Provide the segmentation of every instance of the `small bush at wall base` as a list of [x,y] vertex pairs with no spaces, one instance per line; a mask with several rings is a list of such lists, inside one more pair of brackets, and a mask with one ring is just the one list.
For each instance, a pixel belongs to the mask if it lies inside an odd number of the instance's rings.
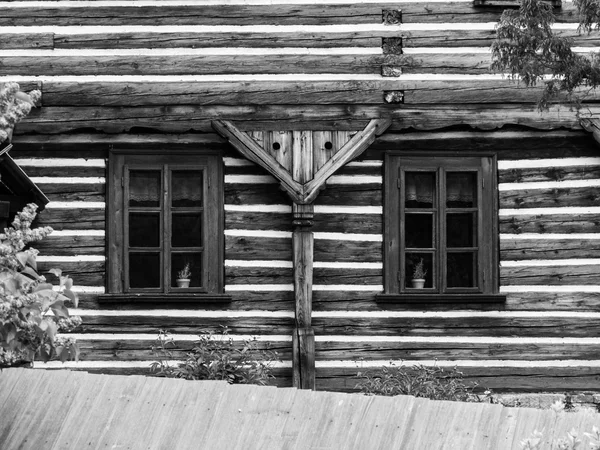
[[472,401],[480,401],[473,391],[477,384],[464,382],[462,373],[455,368],[445,370],[441,367],[417,365],[412,367],[396,366],[383,366],[378,369],[372,369],[357,373],[362,380],[356,386],[364,395],[382,395],[386,396],[405,395],[411,395],[417,397],[422,397],[434,400]]
[[219,333],[207,331],[200,335],[191,352],[187,353],[185,360],[172,366],[174,344],[173,338],[164,331],[159,332],[156,345],[151,349],[160,359],[151,364],[151,370],[158,375],[173,378],[183,378],[189,380],[224,380],[231,384],[253,384],[264,385],[268,384],[268,380],[273,378],[272,371],[274,362],[278,360],[277,352],[266,349],[260,349],[256,339],[245,340],[241,343],[236,344],[228,334],[228,330],[225,328]]

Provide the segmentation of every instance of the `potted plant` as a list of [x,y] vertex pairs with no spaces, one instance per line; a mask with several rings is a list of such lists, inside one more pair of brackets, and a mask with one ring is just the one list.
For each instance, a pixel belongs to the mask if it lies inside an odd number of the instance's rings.
[[176,280],[177,286],[180,288],[189,288],[191,275],[190,264],[186,263],[183,269],[178,272],[178,277]]
[[424,260],[422,257],[420,260],[414,267],[412,281],[411,279],[412,288],[420,289],[424,288],[425,281],[425,277],[428,271],[424,267]]

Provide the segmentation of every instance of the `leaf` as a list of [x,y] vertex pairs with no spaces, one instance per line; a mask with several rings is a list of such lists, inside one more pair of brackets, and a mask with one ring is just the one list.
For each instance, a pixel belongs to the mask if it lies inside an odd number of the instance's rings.
[[56,333],[58,332],[58,328],[57,324],[53,321],[51,320],[47,320],[47,328],[46,332],[48,336],[52,342],[55,340]]
[[26,252],[18,252],[15,256],[16,258],[23,268],[26,267],[28,259],[29,259],[29,254]]
[[66,278],[64,285],[66,290],[71,290],[73,286],[73,280],[68,276],[64,277]]
[[62,271],[63,270],[54,268],[50,270],[47,272],[53,274],[57,277],[60,278],[62,274]]
[[46,293],[43,293],[43,294],[39,291],[49,291],[54,292],[53,289],[53,285],[49,283],[40,283],[34,288],[33,292],[39,293],[42,295],[46,295]]
[[70,290],[65,290],[63,293],[73,304],[76,309],[78,306],[78,297],[76,293]]
[[63,302],[59,300],[50,305],[50,308],[56,317],[69,318],[69,313]]

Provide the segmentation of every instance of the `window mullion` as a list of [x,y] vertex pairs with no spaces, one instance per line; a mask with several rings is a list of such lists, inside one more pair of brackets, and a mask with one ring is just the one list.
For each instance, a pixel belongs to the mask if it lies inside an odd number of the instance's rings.
[[163,238],[162,247],[163,259],[162,257],[163,267],[163,293],[169,293],[171,284],[170,275],[171,237],[171,193],[169,165],[166,163],[163,167],[163,206],[161,210],[163,218],[163,230],[162,236]]
[[447,281],[447,267],[446,230],[446,171],[442,168],[438,168],[438,196],[437,200],[438,224],[437,242],[438,246],[437,259],[436,257],[438,272],[437,280],[439,284],[438,288],[438,292],[445,293],[447,289],[446,287]]

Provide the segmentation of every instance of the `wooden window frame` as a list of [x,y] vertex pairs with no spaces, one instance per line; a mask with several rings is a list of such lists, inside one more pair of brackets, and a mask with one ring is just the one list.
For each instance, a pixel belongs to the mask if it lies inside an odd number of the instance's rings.
[[[196,303],[229,301],[232,297],[223,294],[224,282],[224,198],[222,159],[218,152],[195,150],[179,150],[175,151],[111,149],[109,155],[107,187],[107,293],[99,297],[101,302],[140,302],[168,304],[173,303]],[[167,285],[165,277],[170,267],[164,252],[170,248],[169,243],[164,242],[168,237],[170,227],[165,227],[167,212],[172,207],[165,202],[169,195],[164,186],[168,173],[180,168],[202,170],[204,174],[203,229],[203,288],[178,288]],[[127,212],[126,195],[127,185],[125,171],[132,169],[136,170],[159,169],[164,171],[162,185],[163,200],[160,215],[163,222],[161,229],[161,252],[162,288],[147,288],[129,289],[127,279],[127,260],[126,256],[129,246],[125,241],[127,222]]]
[[[385,156],[384,201],[384,293],[377,296],[377,301],[384,303],[476,303],[505,302],[506,296],[499,294],[499,257],[497,163],[495,154],[453,154],[430,154],[402,152],[387,152]],[[478,288],[445,288],[442,283],[445,270],[444,256],[445,252],[443,226],[445,217],[440,213],[435,226],[440,228],[435,238],[437,251],[433,261],[436,267],[436,288],[414,289],[405,287],[403,281],[404,268],[402,264],[403,256],[401,212],[403,208],[399,183],[401,171],[424,171],[436,171],[437,175],[436,192],[445,192],[438,175],[443,171],[478,171],[478,240],[477,261]],[[439,198],[434,206],[439,207],[443,199]]]

